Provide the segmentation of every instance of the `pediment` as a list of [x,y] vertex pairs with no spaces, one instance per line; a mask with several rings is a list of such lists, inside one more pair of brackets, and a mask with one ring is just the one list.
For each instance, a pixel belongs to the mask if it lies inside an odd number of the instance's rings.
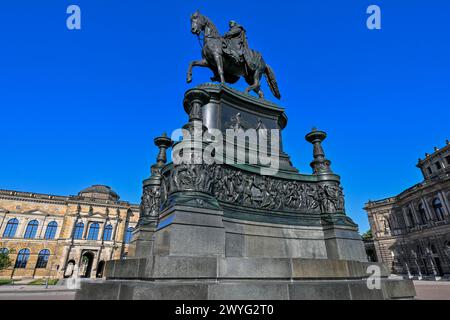
[[95,212],[91,215],[94,217],[104,217],[105,215],[105,213],[99,212]]
[[35,210],[31,210],[24,212],[24,214],[28,214],[43,215],[48,215],[48,213],[42,211],[37,209],[33,209]]

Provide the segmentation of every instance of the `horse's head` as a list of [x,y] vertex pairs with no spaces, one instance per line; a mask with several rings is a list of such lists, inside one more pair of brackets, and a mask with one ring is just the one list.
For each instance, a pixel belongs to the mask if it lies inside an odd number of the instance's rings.
[[207,21],[205,17],[197,10],[196,12],[192,14],[190,19],[191,21],[191,32],[196,35],[200,35],[201,32],[204,31]]

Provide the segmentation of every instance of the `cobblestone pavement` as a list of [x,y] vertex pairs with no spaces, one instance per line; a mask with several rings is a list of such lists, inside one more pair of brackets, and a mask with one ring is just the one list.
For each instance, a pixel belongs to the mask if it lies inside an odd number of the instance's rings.
[[416,299],[421,300],[450,300],[450,281],[413,281],[416,289],[416,295],[417,293]]

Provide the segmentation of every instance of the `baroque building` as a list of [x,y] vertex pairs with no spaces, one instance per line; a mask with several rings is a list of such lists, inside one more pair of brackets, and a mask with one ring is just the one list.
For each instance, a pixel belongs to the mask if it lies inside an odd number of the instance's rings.
[[446,145],[440,149],[436,147],[433,154],[425,154],[425,159],[419,159],[417,166],[422,172],[424,180],[394,197],[376,201],[369,201],[364,208],[367,212],[372,232],[377,258],[389,267],[393,273],[406,274],[411,277],[416,277],[420,279],[424,277],[433,277],[438,279],[444,275],[450,275],[450,144],[447,139]]
[[13,263],[9,268],[0,271],[0,278],[39,278],[48,277],[52,278],[79,277],[91,278],[102,277],[106,260],[125,258],[128,253],[132,233],[138,221],[139,215],[139,206],[125,201],[119,201],[120,197],[110,187],[102,185],[94,185],[79,192],[77,196],[61,196],[4,190],[0,190],[0,250],[8,252]]

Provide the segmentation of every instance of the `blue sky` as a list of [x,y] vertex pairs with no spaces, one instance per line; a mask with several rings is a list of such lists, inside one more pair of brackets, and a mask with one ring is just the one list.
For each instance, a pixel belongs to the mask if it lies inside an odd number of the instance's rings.
[[[421,180],[420,171],[415,167],[418,158],[433,150],[433,146],[442,146],[449,137],[448,122],[450,114],[450,26],[448,22],[450,2],[446,0],[370,1],[359,0],[235,1],[229,6],[217,1],[79,0],[22,1],[2,1],[0,8],[0,137],[0,188],[56,194],[74,194],[91,183],[111,185],[126,201],[139,202],[142,180],[147,177],[157,152],[152,139],[165,131],[170,132],[186,122],[181,96],[192,86],[209,80],[209,70],[194,69],[193,85],[184,83],[189,61],[200,57],[198,41],[189,31],[189,15],[198,8],[213,20],[221,32],[226,32],[229,19],[235,19],[247,29],[250,46],[260,51],[275,71],[283,97],[280,104],[286,108],[289,122],[283,133],[285,149],[301,172],[310,173],[311,147],[303,137],[315,125],[330,135],[323,146],[335,172],[340,174],[345,191],[347,212],[359,224],[362,232],[369,228],[362,206],[367,201],[394,195]],[[66,7],[71,4],[80,5],[82,13],[82,31],[69,31],[66,27]],[[382,11],[382,30],[368,30],[366,8],[372,4],[378,4]],[[264,83],[268,99],[273,99]]]

